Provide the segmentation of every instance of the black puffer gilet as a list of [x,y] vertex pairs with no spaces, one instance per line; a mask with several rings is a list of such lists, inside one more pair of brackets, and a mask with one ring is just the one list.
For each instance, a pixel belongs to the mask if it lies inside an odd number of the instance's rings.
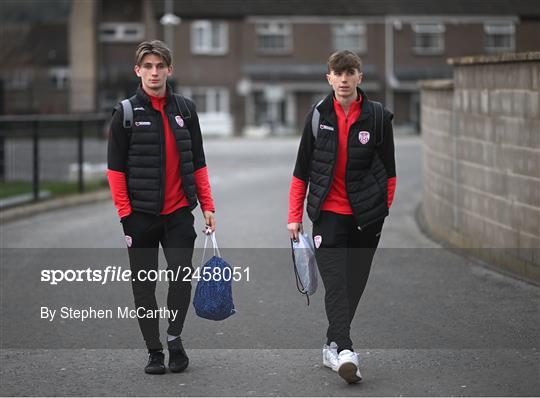
[[[129,99],[133,109],[133,121],[128,149],[126,174],[128,193],[133,210],[152,214],[159,215],[163,207],[164,201],[165,173],[165,142],[163,121],[160,112],[154,109],[146,93],[139,87],[135,95]],[[178,107],[179,99],[177,94],[168,94],[164,110],[174,135],[180,158],[180,170],[182,181],[182,188],[191,208],[195,208],[197,204],[191,136],[189,130],[189,118],[175,119],[181,113]]]
[[[389,212],[387,205],[387,191],[388,177],[384,166],[376,150],[377,145],[382,138],[382,131],[375,132],[375,115],[374,104],[364,96],[363,98],[361,114],[359,118],[351,127],[348,134],[348,157],[346,165],[346,179],[345,183],[348,197],[357,225],[361,229],[387,216]],[[337,117],[333,107],[333,96],[329,95],[317,108],[321,114],[312,157],[307,205],[307,213],[312,221],[316,221],[333,182],[338,146],[338,126]],[[364,145],[359,138],[359,133],[368,131],[371,138]],[[332,127],[332,131],[325,126]]]

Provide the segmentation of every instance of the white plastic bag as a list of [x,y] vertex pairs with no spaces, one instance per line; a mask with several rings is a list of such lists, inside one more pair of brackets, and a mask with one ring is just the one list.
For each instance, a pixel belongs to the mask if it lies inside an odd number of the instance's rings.
[[291,241],[293,264],[295,272],[297,287],[300,292],[308,296],[312,295],[316,292],[318,284],[317,272],[317,265],[315,255],[315,251],[312,239],[305,233],[300,233],[298,241]]

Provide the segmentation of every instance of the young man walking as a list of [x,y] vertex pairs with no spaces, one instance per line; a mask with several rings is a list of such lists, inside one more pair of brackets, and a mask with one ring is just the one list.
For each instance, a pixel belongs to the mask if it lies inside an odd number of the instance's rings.
[[351,384],[361,380],[358,357],[354,351],[350,335],[350,326],[367,281],[373,257],[379,241],[384,219],[388,214],[393,199],[396,183],[392,121],[393,115],[379,104],[372,102],[358,86],[362,82],[361,60],[355,53],[345,50],[332,54],[328,60],[327,80],[333,90],[324,100],[314,107],[308,116],[303,131],[291,184],[289,200],[288,231],[291,239],[297,239],[299,233],[303,232],[302,219],[304,202],[308,185],[307,212],[313,223],[313,236],[318,267],[325,289],[325,307],[328,320],[327,341],[323,348],[323,364],[338,372],[341,377]]
[[[136,51],[134,71],[141,81],[135,95],[114,109],[108,146],[108,178],[111,191],[124,231],[133,279],[132,286],[136,308],[143,314],[167,313],[158,311],[155,294],[156,282],[146,279],[147,272],[158,268],[158,249],[161,244],[168,264],[167,268],[176,277],[169,281],[167,300],[168,318],[167,343],[169,354],[169,369],[173,372],[182,372],[188,365],[189,361],[180,337],[191,297],[191,283],[188,278],[184,279],[190,270],[196,233],[194,229],[194,218],[191,212],[200,202],[208,232],[215,230],[214,205],[206,166],[200,127],[194,103],[173,92],[171,87],[167,85],[167,78],[172,75],[171,52],[162,41],[141,42]],[[164,356],[159,331],[159,317],[145,315],[137,318],[149,353],[149,359],[144,371],[151,374],[165,374]]]

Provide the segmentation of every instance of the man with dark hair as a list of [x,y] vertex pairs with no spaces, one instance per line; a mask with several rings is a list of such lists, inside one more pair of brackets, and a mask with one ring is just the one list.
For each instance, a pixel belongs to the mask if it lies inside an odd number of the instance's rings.
[[[158,249],[161,242],[168,265],[167,270],[176,277],[169,281],[167,308],[172,315],[168,317],[167,344],[169,351],[169,369],[174,372],[182,372],[188,365],[189,361],[180,337],[191,297],[191,281],[183,276],[191,276],[194,243],[196,236],[192,211],[200,202],[207,227],[205,233],[215,231],[214,207],[205,159],[201,132],[195,104],[182,96],[173,93],[172,88],[167,85],[167,78],[172,75],[171,52],[162,41],[142,42],[137,48],[134,71],[141,81],[135,95],[115,107],[111,124],[111,131],[108,147],[108,179],[113,199],[123,226],[130,261],[135,306],[141,310],[138,314],[167,313],[158,311],[155,294],[156,282],[146,279],[147,271],[158,269]],[[165,374],[164,356],[159,334],[159,318],[155,316],[139,316],[138,320],[149,354],[149,359],[145,369],[146,374]]]
[[304,127],[291,184],[289,199],[288,231],[291,239],[296,240],[303,231],[302,220],[304,202],[308,185],[307,212],[313,223],[313,237],[318,267],[325,289],[325,307],[328,320],[327,341],[323,348],[323,364],[338,372],[348,383],[361,381],[358,356],[353,350],[350,334],[350,326],[366,284],[385,218],[388,214],[393,199],[396,183],[392,121],[393,115],[380,104],[369,100],[366,95],[358,86],[362,82],[361,59],[352,51],[339,51],[329,57],[327,79],[333,91],[310,111]]

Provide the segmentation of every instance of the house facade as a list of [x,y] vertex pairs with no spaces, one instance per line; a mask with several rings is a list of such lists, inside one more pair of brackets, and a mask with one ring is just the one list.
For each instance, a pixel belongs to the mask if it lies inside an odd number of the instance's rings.
[[329,92],[326,77],[326,60],[331,53],[341,48],[356,51],[362,59],[364,80],[361,85],[369,97],[383,102],[395,113],[395,125],[406,131],[417,131],[419,123],[419,80],[451,77],[446,59],[460,56],[536,50],[540,48],[540,10],[531,1],[407,1],[391,0],[383,2],[355,1],[207,0],[80,0],[72,2],[69,24],[71,111],[107,111],[120,99],[132,94],[137,81],[132,71],[134,48],[139,41],[155,38],[165,40],[174,50],[173,82],[176,90],[196,101],[204,133],[221,135],[248,135],[291,134],[299,131],[312,104]]

